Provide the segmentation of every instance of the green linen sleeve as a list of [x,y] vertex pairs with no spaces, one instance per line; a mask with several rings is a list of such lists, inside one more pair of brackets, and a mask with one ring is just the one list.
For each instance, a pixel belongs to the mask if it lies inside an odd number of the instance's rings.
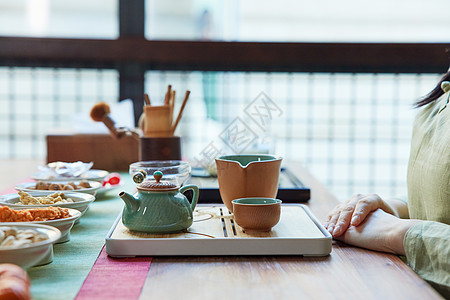
[[407,232],[404,239],[404,245],[407,261],[411,268],[443,295],[446,299],[450,299],[450,225],[442,223],[430,221],[422,221],[412,226]]

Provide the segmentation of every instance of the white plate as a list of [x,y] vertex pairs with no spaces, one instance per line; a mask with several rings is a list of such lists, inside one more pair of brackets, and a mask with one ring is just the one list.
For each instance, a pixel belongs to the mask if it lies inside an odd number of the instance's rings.
[[66,242],[70,240],[70,231],[74,224],[76,220],[78,220],[81,216],[81,212],[75,209],[68,208],[70,216],[71,217],[60,219],[51,220],[43,221],[19,222],[0,222],[0,225],[10,224],[40,224],[52,226],[58,229],[61,233],[60,238],[54,243],[61,243]]
[[66,242],[70,240],[70,231],[74,224],[81,216],[81,212],[75,209],[72,209],[68,208],[70,215],[70,217],[66,218],[53,220],[43,221],[22,222],[20,223],[36,224],[40,224],[47,225],[55,227],[61,231],[61,237],[55,242],[57,243],[61,243]]
[[[20,204],[20,195],[17,193],[12,194],[8,194],[0,196],[0,205],[4,205],[16,210],[34,208],[39,208],[46,207],[55,206],[74,209],[78,210],[82,214],[84,214],[90,204],[95,200],[94,196],[89,194],[83,193],[71,192],[73,193],[64,193],[67,198],[71,198],[74,202],[57,204],[52,204],[30,205]],[[48,195],[54,193],[54,191],[41,191],[37,192],[33,192],[29,193],[31,196],[35,197]]]
[[6,226],[10,227],[14,227],[19,230],[32,229],[47,235],[49,239],[29,245],[18,247],[9,247],[0,249],[0,263],[10,263],[18,265],[25,269],[37,265],[47,264],[53,261],[53,244],[62,237],[60,230],[54,227],[46,225],[20,222],[12,222],[10,223],[0,223],[0,227]]
[[108,171],[102,170],[91,169],[80,176],[78,177],[50,177],[46,174],[41,172],[42,173],[33,174],[32,179],[38,181],[72,181],[85,179],[86,180],[90,180],[97,181],[101,183],[102,183],[104,179],[109,173]]
[[[102,187],[102,183],[95,181],[88,181],[89,185],[90,183],[91,188],[84,188],[73,190],[36,190],[34,187],[36,186],[36,182],[28,182],[19,184],[14,187],[15,189],[19,191],[23,191],[28,193],[33,192],[51,192],[49,193],[60,192],[69,193],[74,192],[85,193],[95,195],[96,191],[97,191]],[[47,182],[50,183],[67,184],[71,181],[57,181],[59,182]],[[73,183],[77,185],[79,184],[79,181],[72,181]]]

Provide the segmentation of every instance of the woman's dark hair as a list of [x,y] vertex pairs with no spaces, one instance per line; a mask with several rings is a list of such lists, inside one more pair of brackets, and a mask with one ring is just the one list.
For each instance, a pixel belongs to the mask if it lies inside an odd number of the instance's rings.
[[450,71],[448,71],[441,79],[439,82],[432,91],[431,91],[426,95],[417,101],[414,105],[417,108],[428,104],[432,102],[437,99],[444,94],[444,92],[441,88],[441,83],[444,81],[450,81]]

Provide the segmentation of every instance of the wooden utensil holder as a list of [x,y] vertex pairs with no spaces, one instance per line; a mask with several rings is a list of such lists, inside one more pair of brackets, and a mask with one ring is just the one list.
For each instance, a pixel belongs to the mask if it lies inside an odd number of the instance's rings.
[[171,125],[170,107],[168,105],[160,106],[153,106],[145,105],[144,108],[144,127],[143,129],[145,137],[169,137],[173,135]]

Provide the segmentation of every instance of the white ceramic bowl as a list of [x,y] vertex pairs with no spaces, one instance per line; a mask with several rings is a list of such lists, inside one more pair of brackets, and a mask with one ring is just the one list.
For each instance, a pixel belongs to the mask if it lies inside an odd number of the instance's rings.
[[[28,205],[19,203],[20,201],[20,197],[18,193],[4,195],[0,196],[0,205],[4,205],[16,210],[34,208],[38,208],[54,206],[75,209],[80,211],[83,215],[89,206],[95,199],[94,195],[84,193],[72,192],[68,193],[64,192],[67,198],[71,198],[74,202],[57,204]],[[54,193],[56,191],[35,191],[28,193],[33,197],[49,195]]]
[[[56,228],[61,232],[61,237],[55,243],[61,243],[66,242],[70,240],[70,231],[74,224],[81,216],[81,212],[75,209],[68,208],[71,217],[60,219],[50,220],[46,221],[42,221],[20,222],[13,222],[13,224],[40,224],[52,226]],[[5,223],[0,223],[1,224],[7,224]]]
[[11,223],[0,223],[0,227],[7,226],[23,230],[28,229],[33,229],[47,235],[49,239],[26,246],[16,247],[0,248],[0,263],[10,263],[18,265],[25,269],[34,266],[51,263],[53,259],[53,244],[61,237],[61,233],[57,228],[50,226],[39,224],[13,222]]
[[[52,193],[56,192],[73,193],[71,192],[81,193],[85,193],[95,195],[98,190],[102,187],[102,183],[95,181],[88,181],[89,185],[90,183],[91,188],[84,188],[73,190],[36,190],[34,187],[36,186],[36,182],[31,182],[21,183],[15,186],[14,188],[19,191],[23,191],[28,193],[35,192],[48,192]],[[53,182],[49,181],[48,183],[68,184],[70,181],[63,181]],[[74,184],[78,185],[80,181],[72,181]]]
[[109,173],[108,171],[102,170],[91,169],[80,176],[78,177],[66,177],[62,176],[58,177],[48,176],[47,174],[40,172],[42,173],[33,174],[32,179],[38,181],[73,181],[85,179],[86,180],[98,181],[98,182],[102,183],[104,179]]

